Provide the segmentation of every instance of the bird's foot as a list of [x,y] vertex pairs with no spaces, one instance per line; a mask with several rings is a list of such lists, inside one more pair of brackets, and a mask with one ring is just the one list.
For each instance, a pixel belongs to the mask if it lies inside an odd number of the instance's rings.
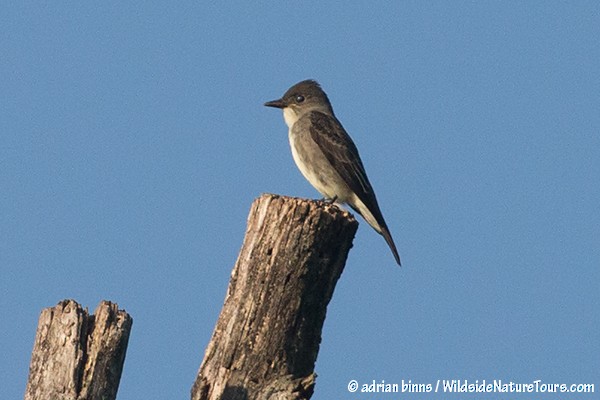
[[337,200],[338,196],[334,196],[333,198],[328,198],[324,197],[321,201],[322,201],[328,204],[333,204]]

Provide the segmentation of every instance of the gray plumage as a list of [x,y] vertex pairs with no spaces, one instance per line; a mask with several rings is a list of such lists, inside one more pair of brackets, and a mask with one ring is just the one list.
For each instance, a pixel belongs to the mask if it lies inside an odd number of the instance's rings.
[[289,137],[293,158],[304,176],[325,198],[349,205],[357,212],[379,233],[384,237],[397,262],[400,266],[400,258],[391,235],[381,212],[373,189],[368,179],[357,149],[352,140],[336,117],[327,96],[315,80],[305,80],[291,87],[281,99],[265,103],[266,106],[279,108],[283,110],[285,121],[289,128]]

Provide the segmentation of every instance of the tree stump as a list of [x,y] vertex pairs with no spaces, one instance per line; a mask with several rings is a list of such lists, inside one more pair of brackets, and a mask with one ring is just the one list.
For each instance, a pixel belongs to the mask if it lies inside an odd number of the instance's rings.
[[91,400],[95,399],[114,400],[117,393],[133,318],[123,310],[119,310],[117,305],[103,300],[92,315],[73,300],[63,300],[55,307],[44,309],[40,316],[30,366],[29,377],[24,400]]
[[309,399],[313,392],[315,381],[314,367],[319,348],[326,309],[342,271],[358,225],[352,215],[330,203],[262,194],[252,205],[243,246],[233,270],[222,310],[192,389],[192,400],[293,399]]

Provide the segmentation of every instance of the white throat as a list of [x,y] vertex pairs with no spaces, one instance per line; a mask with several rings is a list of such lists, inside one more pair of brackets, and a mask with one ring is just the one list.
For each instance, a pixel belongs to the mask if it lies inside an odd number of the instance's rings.
[[289,129],[290,128],[291,128],[299,118],[295,111],[290,108],[291,107],[287,107],[283,109],[283,114],[285,122]]

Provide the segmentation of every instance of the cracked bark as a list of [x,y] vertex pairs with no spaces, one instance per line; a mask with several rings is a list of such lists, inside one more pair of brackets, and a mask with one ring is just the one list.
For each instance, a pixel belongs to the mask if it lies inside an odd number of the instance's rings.
[[192,400],[293,399],[309,399],[313,393],[315,381],[314,367],[319,348],[326,309],[345,264],[358,224],[351,214],[325,202],[268,195],[263,195],[252,204],[243,246],[233,270],[223,307],[192,390]]
[[73,300],[62,300],[57,306],[44,309],[40,316],[30,366],[29,376],[24,400],[84,400],[99,399],[108,400],[115,399],[120,379],[132,322],[131,318],[124,310],[119,310],[117,305],[103,300],[92,315]]

